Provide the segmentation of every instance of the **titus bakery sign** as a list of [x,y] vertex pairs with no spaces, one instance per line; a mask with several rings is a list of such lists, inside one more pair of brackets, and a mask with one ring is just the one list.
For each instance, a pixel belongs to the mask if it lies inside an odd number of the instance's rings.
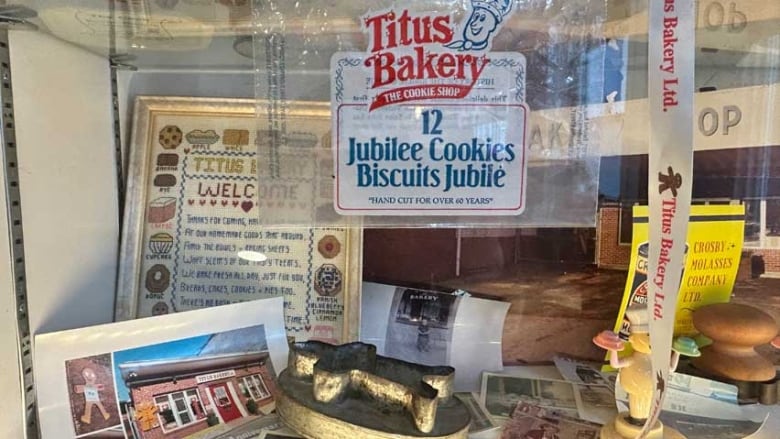
[[[490,40],[506,15],[511,11],[513,1],[478,1],[474,0],[472,14],[465,26],[460,39],[456,40],[450,15],[416,15],[405,9],[398,13],[394,10],[385,11],[364,17],[364,30],[369,36],[369,53],[364,65],[371,69],[371,89],[376,91],[387,86],[394,86],[389,90],[384,90],[375,95],[370,107],[373,110],[389,104],[428,99],[456,99],[466,97],[490,62],[484,53],[453,52],[452,48],[459,51],[480,51],[487,48]],[[423,81],[441,82],[448,79],[446,85],[419,83]]]
[[333,138],[336,176],[334,206],[341,214],[432,214],[517,215],[524,209],[525,143],[527,108],[525,104],[525,58],[519,53],[489,52],[491,42],[512,10],[514,0],[472,0],[463,20],[455,24],[450,13],[424,12],[412,7],[399,7],[367,13],[362,19],[362,27],[367,36],[366,53],[336,53],[331,61],[332,77]]

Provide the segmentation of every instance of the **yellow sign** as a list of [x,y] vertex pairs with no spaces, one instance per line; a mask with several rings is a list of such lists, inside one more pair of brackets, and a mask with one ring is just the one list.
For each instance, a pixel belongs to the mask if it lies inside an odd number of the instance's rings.
[[[728,302],[735,282],[741,254],[744,232],[744,205],[697,205],[691,207],[686,249],[685,268],[680,274],[682,278],[676,311],[675,335],[695,335],[696,331],[692,323],[692,311],[706,304]],[[625,316],[626,309],[632,304],[643,305],[647,304],[647,283],[654,280],[647,277],[648,206],[635,206],[633,210],[632,249],[628,275],[623,298],[614,330],[625,340],[629,336],[630,324]]]

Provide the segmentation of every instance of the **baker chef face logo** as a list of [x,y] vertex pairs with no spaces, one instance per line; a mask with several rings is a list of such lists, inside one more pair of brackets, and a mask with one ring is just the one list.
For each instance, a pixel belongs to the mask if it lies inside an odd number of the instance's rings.
[[490,1],[480,0],[471,0],[472,7],[471,14],[467,20],[461,32],[462,39],[449,44],[445,47],[454,48],[460,50],[483,50],[489,47],[491,39],[495,34],[502,24],[505,17],[511,12],[513,4],[513,0],[494,0]]

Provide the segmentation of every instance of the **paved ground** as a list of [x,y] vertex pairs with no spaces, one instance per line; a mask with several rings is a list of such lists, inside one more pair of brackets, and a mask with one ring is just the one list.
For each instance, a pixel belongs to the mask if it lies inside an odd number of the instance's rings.
[[227,439],[236,436],[236,432],[242,432],[247,428],[252,428],[258,418],[254,416],[250,416],[237,419],[225,424],[219,424],[191,435],[186,438],[191,439]]
[[[505,364],[546,362],[556,353],[562,353],[584,359],[603,360],[604,351],[591,344],[591,338],[600,331],[613,328],[622,297],[626,271],[599,270],[588,267],[577,267],[526,265],[489,277],[485,276],[455,279],[444,283],[447,287],[464,289],[472,293],[512,302],[505,324],[503,350]],[[780,279],[763,278],[738,282],[734,289],[732,301],[756,306],[770,313],[780,322]],[[776,363],[780,365],[780,353],[769,349],[761,350],[770,354]]]
[[234,427],[228,432],[221,435],[216,436],[215,439],[241,439],[253,437],[257,437],[258,431],[258,427],[252,422],[245,422],[242,424]]

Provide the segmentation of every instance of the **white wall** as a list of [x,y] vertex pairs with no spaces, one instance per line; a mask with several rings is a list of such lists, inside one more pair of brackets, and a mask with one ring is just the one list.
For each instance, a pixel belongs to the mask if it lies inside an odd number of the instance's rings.
[[9,31],[10,47],[25,245],[30,326],[33,334],[110,322],[113,316],[118,238],[118,210],[109,67],[105,59],[50,37],[40,32]]

